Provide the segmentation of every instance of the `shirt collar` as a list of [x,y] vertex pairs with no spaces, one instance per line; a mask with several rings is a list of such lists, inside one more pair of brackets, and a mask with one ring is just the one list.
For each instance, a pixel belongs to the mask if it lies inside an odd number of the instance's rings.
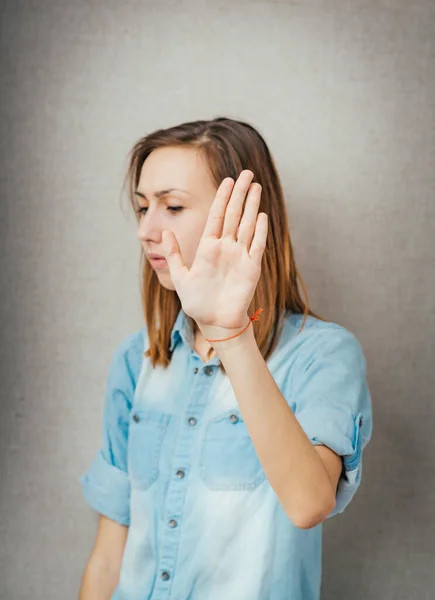
[[[193,348],[193,333],[189,319],[183,309],[180,309],[172,329],[171,334],[170,351],[171,353],[181,338],[187,346]],[[219,357],[216,353],[208,362],[209,365],[219,366],[221,362]]]
[[181,307],[174,324],[171,332],[171,336],[170,351],[172,352],[178,341],[182,338],[188,344],[191,334],[188,319],[186,314]]

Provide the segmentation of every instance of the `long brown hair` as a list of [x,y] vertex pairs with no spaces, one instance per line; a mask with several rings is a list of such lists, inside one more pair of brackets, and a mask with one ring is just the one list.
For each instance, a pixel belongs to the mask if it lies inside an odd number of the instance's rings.
[[[258,322],[252,324],[259,350],[266,361],[279,342],[283,324],[282,318],[286,313],[303,314],[304,318],[300,331],[304,326],[308,315],[324,320],[310,310],[305,286],[296,266],[289,230],[283,191],[274,161],[264,139],[257,130],[247,123],[223,117],[210,120],[199,120],[164,129],[159,129],[140,139],[133,147],[129,155],[129,165],[125,181],[128,185],[128,194],[131,205],[139,221],[138,205],[135,193],[139,182],[143,163],[152,151],[158,148],[172,146],[197,147],[205,159],[217,188],[225,177],[237,179],[242,170],[249,169],[254,173],[253,182],[261,183],[262,191],[259,212],[265,212],[268,217],[268,236],[263,258],[260,278],[250,306],[249,314],[253,314],[260,306],[264,309]],[[181,306],[177,292],[162,287],[155,272],[146,259],[142,248],[141,255],[141,296],[150,347],[144,355],[151,358],[153,367],[160,365],[166,368],[171,361],[170,342],[171,331]],[[194,321],[189,316],[189,322],[194,330]]]

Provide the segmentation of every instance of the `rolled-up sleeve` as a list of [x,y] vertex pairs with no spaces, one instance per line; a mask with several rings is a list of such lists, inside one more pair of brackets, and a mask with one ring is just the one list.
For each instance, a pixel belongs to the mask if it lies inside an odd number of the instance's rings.
[[90,467],[87,472],[81,479],[83,496],[91,507],[96,511],[123,525],[130,525],[130,486],[128,474],[124,471],[115,467],[107,461],[104,456],[103,451],[99,451],[95,457]]
[[328,517],[343,512],[354,496],[361,482],[362,470],[362,454],[371,437],[372,431],[372,413],[371,398],[366,379],[366,361],[361,346],[355,336],[345,329],[338,327],[324,332],[307,344],[295,366],[296,370],[292,385],[296,417],[307,435],[314,445],[326,445],[343,459],[343,468],[336,494],[336,506]]
[[103,425],[102,446],[96,454],[87,471],[80,479],[83,495],[88,504],[96,511],[123,525],[130,525],[130,483],[128,473],[128,461],[127,457],[129,416],[133,402],[135,388],[141,364],[143,344],[143,336],[139,333],[125,339],[116,350],[111,362],[107,381],[103,412]]

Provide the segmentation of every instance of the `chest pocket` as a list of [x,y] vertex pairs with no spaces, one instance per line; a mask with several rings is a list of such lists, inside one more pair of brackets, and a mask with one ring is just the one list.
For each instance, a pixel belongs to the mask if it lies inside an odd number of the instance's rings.
[[132,487],[146,489],[150,487],[157,479],[159,475],[159,467],[162,443],[170,417],[170,415],[154,409],[137,409],[133,408],[130,416],[129,431],[128,454],[128,468]]
[[246,490],[255,488],[266,479],[265,475],[248,432],[246,425],[238,409],[232,409],[215,417],[207,424],[201,448],[200,465],[200,476],[210,489],[219,490]]

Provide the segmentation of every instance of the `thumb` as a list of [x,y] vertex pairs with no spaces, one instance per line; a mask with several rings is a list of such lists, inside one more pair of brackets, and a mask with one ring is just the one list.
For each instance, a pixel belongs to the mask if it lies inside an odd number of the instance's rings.
[[183,273],[183,271],[187,271],[187,268],[184,264],[181,254],[178,242],[173,232],[165,229],[162,233],[162,239],[164,254],[168,264],[174,285],[178,279],[179,280]]

